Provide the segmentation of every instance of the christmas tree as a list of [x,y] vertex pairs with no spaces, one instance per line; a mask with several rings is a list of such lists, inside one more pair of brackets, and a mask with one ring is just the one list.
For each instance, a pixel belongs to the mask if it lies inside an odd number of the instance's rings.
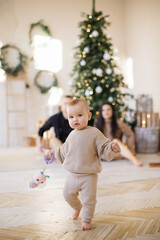
[[108,37],[106,31],[111,22],[107,21],[109,15],[103,16],[103,14],[100,10],[99,12],[95,11],[95,0],[93,0],[93,5],[92,14],[87,14],[83,13],[82,16],[86,19],[78,24],[81,29],[79,36],[80,42],[78,46],[73,49],[75,50],[74,57],[74,65],[73,70],[71,74],[74,80],[72,87],[72,91],[75,97],[82,97],[86,99],[90,105],[90,109],[92,113],[92,123],[99,113],[98,111],[101,104],[105,102],[110,102],[114,106],[117,117],[127,121],[127,112],[131,110],[129,108],[126,104],[126,98],[132,96],[127,92],[128,88],[124,81],[123,75],[121,73],[115,58],[114,53],[114,49],[111,41],[112,39]]

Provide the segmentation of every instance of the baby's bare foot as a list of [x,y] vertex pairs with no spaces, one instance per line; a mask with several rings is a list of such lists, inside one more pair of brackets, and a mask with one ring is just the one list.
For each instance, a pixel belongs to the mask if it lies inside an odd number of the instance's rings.
[[82,222],[81,229],[84,230],[88,230],[92,229],[92,228],[91,224],[86,222]]
[[77,219],[80,213],[81,209],[79,210],[75,210],[72,216],[72,219],[75,220]]
[[137,161],[136,160],[135,165],[139,167],[143,166],[143,163],[139,161]]

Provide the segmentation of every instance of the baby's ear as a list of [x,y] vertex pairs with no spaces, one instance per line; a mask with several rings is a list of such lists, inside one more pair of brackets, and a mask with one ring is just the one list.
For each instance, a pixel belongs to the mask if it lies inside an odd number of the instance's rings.
[[90,111],[88,114],[88,119],[90,120],[92,116],[92,113]]

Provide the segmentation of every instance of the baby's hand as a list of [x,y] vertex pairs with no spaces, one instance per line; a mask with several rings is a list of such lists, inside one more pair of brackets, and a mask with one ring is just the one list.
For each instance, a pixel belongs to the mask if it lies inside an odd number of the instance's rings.
[[47,164],[50,162],[52,161],[50,160],[54,161],[51,159],[54,159],[54,155],[55,153],[54,149],[50,150],[45,156],[45,160]]
[[48,153],[48,157],[51,158],[51,156],[55,154],[55,150],[53,149],[51,149]]
[[111,147],[113,151],[113,152],[117,153],[120,152],[120,148],[118,144],[119,143],[113,142],[111,145]]

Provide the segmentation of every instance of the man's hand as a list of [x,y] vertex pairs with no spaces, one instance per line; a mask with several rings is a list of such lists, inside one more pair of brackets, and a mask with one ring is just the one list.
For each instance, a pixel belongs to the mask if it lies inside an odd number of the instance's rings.
[[114,153],[115,152],[116,153],[120,152],[120,148],[118,143],[114,142],[111,144],[111,147]]

